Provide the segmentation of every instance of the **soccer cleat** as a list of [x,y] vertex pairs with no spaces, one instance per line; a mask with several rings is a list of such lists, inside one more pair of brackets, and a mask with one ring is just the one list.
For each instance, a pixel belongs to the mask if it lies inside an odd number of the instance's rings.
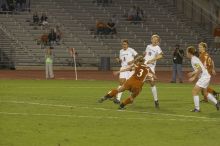
[[104,96],[105,97],[101,97],[98,101],[100,103],[104,102],[104,101],[108,99]]
[[121,107],[119,106],[118,110],[125,110],[126,108],[125,107]]
[[218,102],[216,105],[216,108],[219,112],[220,107],[220,103]]
[[159,100],[155,101],[155,108],[159,108],[159,101],[157,101]]
[[197,109],[193,109],[193,110],[190,111],[192,112],[199,112],[201,111]]
[[125,109],[125,105],[122,103],[121,103],[118,109],[120,110],[124,110]]
[[120,101],[116,98],[114,98],[113,102],[116,104],[120,104]]
[[112,98],[108,93],[106,96],[105,94],[105,96],[100,98],[98,101],[100,103],[101,103],[106,100]]
[[220,93],[213,91],[213,94],[217,101],[218,99],[219,101],[219,95]]

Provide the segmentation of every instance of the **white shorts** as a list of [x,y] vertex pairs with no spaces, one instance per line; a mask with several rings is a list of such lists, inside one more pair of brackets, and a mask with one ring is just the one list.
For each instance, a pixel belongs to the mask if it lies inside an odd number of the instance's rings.
[[200,87],[201,88],[207,89],[206,88],[208,87],[210,80],[210,78],[200,78],[196,83],[196,85]]
[[125,78],[126,80],[130,78],[133,74],[135,72],[131,71],[127,71],[123,72],[120,72],[119,77],[120,78]]
[[155,74],[155,65],[150,64],[146,64],[146,63],[145,61],[145,65],[149,67],[150,67],[151,71]]
[[149,67],[150,67],[151,71],[155,74],[155,66],[150,66],[146,65]]

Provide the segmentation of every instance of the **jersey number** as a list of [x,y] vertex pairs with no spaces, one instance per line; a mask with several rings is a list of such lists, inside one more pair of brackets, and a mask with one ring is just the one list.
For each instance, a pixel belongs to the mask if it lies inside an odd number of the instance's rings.
[[141,77],[142,75],[144,70],[142,69],[140,69],[140,71],[137,75],[137,77]]

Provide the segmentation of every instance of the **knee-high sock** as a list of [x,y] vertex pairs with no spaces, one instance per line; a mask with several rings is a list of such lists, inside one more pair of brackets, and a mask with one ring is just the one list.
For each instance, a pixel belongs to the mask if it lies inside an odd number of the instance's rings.
[[199,110],[200,109],[199,102],[199,96],[197,95],[193,97],[194,99],[194,101],[195,109]]
[[106,94],[106,97],[110,98],[115,97],[116,97],[116,96],[118,92],[118,90],[116,89],[114,89],[110,91]]
[[208,86],[207,91],[207,92],[212,94],[214,92],[214,88],[213,90],[212,88]]
[[151,87],[151,88],[154,99],[154,101],[157,101],[158,100],[157,91],[157,90],[156,86],[155,86]]
[[124,106],[128,104],[131,104],[133,101],[134,100],[130,97],[127,98],[122,102]]
[[209,100],[216,105],[217,104],[217,100],[216,99],[212,94],[208,93],[207,97],[208,99]]
[[[119,92],[116,96],[119,101],[120,101],[121,97],[123,92]],[[119,84],[118,89],[121,87]]]

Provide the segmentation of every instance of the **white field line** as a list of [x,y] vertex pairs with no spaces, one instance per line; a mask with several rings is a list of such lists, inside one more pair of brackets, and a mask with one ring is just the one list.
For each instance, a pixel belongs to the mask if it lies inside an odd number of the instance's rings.
[[[61,117],[78,118],[82,118],[99,119],[111,119],[118,120],[116,119],[121,120],[149,120],[149,119],[142,117],[144,118],[127,117],[108,116],[95,116],[79,115],[62,114],[50,114],[34,113],[36,114],[28,113],[18,113],[4,112],[0,112],[0,115],[4,115],[21,116],[38,116],[55,117]],[[203,120],[195,119],[184,119],[168,118],[164,119],[160,118],[155,118],[152,120],[157,121],[174,121],[191,122],[196,122],[194,121],[201,122],[220,122],[216,120],[209,120],[201,119]]]
[[[214,118],[204,117],[194,116],[182,115],[174,114],[158,113],[149,112],[139,111],[123,110],[124,111],[111,109],[102,108],[92,107],[84,106],[68,105],[48,104],[33,102],[17,101],[0,101],[0,102],[5,103],[23,104],[36,105],[51,107],[61,107],[68,108],[85,109],[93,110],[106,111],[116,111],[125,112],[141,114],[155,115],[159,115],[169,117],[175,117],[179,120],[191,121],[189,120],[196,121],[191,119],[194,119],[204,121],[220,121],[220,118]],[[179,117],[181,118],[185,118],[183,119],[179,119]],[[45,115],[47,115],[46,113]],[[56,115],[55,113],[54,115]],[[129,119],[128,117],[127,119]]]

